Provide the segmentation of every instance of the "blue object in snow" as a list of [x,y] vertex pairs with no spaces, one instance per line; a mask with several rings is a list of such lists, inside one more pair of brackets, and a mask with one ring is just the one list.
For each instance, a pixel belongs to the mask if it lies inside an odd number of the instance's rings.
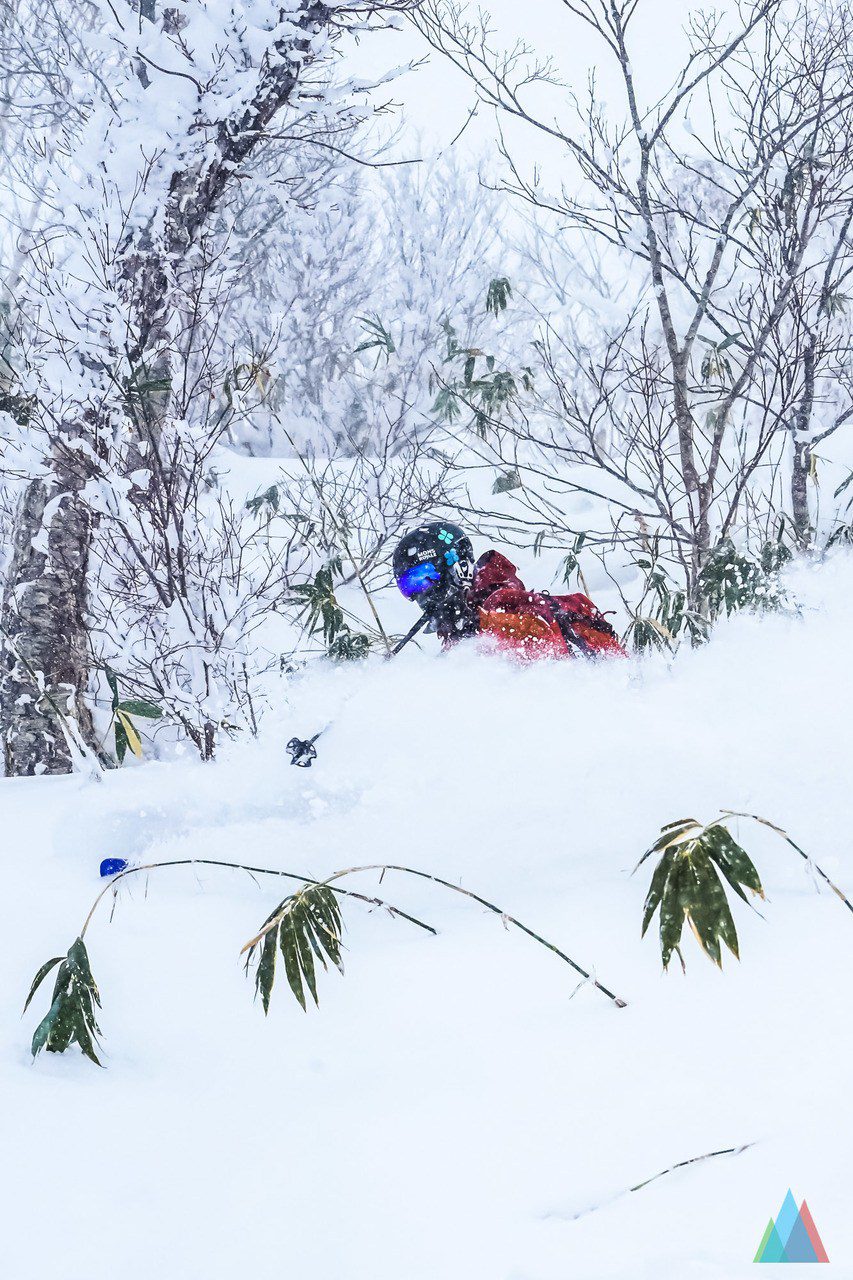
[[119,858],[105,858],[100,865],[100,873],[101,877],[109,877],[125,870],[129,865],[126,859]]

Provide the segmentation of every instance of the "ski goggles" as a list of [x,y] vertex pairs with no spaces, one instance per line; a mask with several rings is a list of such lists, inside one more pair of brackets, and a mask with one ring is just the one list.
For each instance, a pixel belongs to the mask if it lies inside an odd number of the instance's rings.
[[404,571],[397,580],[397,584],[402,594],[408,599],[412,599],[429,590],[441,582],[441,574],[431,562],[426,562],[414,565]]

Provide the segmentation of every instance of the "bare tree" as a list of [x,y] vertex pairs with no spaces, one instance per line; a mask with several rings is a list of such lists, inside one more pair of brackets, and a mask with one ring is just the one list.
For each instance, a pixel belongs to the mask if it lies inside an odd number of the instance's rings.
[[[617,322],[610,313],[596,337],[579,343],[543,314],[539,349],[545,380],[525,417],[503,425],[490,444],[524,479],[517,498],[558,532],[568,524],[559,493],[586,495],[606,505],[615,518],[609,539],[643,548],[656,530],[672,562],[680,568],[693,607],[701,607],[703,569],[717,541],[731,533],[780,462],[773,450],[797,432],[800,469],[818,432],[795,425],[810,403],[804,359],[782,379],[773,373],[792,328],[827,327],[827,299],[836,296],[849,268],[849,149],[846,138],[851,107],[850,17],[845,7],[754,0],[736,5],[728,16],[695,12],[687,16],[688,55],[669,90],[646,97],[632,53],[633,32],[642,15],[642,0],[579,0],[562,6],[597,37],[621,80],[625,113],[613,115],[599,102],[593,77],[586,102],[573,101],[563,118],[542,107],[543,91],[559,86],[556,68],[523,44],[501,52],[487,21],[443,0],[430,0],[412,18],[424,37],[473,81],[480,100],[517,129],[526,128],[561,148],[569,171],[548,185],[501,134],[508,190],[539,215],[600,244],[609,281],[620,275],[633,296]],[[830,377],[839,344],[815,339],[813,353]],[[808,522],[799,499],[798,529]]]

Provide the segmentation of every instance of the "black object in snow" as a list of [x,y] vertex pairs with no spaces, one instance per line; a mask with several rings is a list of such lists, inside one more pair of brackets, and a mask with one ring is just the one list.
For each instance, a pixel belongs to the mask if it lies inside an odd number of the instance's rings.
[[314,743],[320,735],[320,732],[310,739],[304,740],[294,737],[288,743],[286,749],[291,756],[291,764],[305,768],[310,767],[317,754]]

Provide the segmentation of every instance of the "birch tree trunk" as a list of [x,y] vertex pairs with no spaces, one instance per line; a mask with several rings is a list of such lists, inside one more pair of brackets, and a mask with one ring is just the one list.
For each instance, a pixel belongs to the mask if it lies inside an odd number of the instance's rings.
[[809,437],[815,396],[815,345],[813,337],[810,333],[803,354],[804,388],[794,417],[793,428],[793,449],[791,479],[791,494],[792,514],[795,532],[799,546],[803,549],[809,548],[813,533],[810,512],[808,488],[812,463],[812,442]]
[[2,620],[3,675],[0,708],[2,716],[5,770],[7,775],[61,774],[71,770],[72,758],[54,702],[73,721],[86,744],[93,744],[93,725],[85,697],[88,680],[88,648],[85,613],[85,589],[91,531],[91,513],[79,495],[83,480],[72,453],[60,445],[55,456],[55,467],[51,480],[31,480],[21,499],[16,522],[13,552],[4,592]]

